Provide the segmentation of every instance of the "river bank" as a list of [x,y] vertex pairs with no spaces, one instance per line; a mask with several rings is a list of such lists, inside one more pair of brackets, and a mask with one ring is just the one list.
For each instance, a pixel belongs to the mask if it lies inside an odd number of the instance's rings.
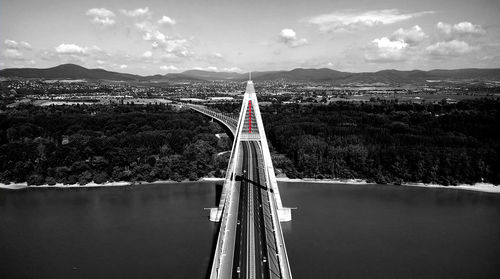
[[[57,183],[54,185],[47,185],[31,186],[26,183],[18,183],[6,184],[0,183],[0,189],[18,190],[28,188],[83,188],[106,187],[135,186],[153,184],[169,184],[193,182],[187,180],[179,182],[171,180],[158,180],[160,181],[148,182],[128,182],[126,181],[110,182],[99,184],[92,182],[85,185],[75,184],[67,184]],[[404,183],[400,186],[414,187],[433,188],[453,189],[484,192],[493,193],[500,193],[500,186],[487,183],[477,183],[472,185],[468,184],[462,184],[454,186],[448,186],[436,184],[412,183]],[[312,183],[331,184],[364,185],[370,185],[375,183],[369,183],[365,180],[361,179],[321,179],[305,178],[299,179],[295,178],[293,179],[285,177],[280,177],[276,179],[279,182],[296,182],[294,183],[303,182]],[[216,178],[210,177],[197,180],[202,182],[205,181],[220,182],[224,181],[224,178]]]
[[[159,181],[149,182],[144,181],[138,182],[119,181],[115,182],[107,182],[102,184],[98,184],[93,182],[83,185],[77,184],[67,184],[57,183],[54,185],[42,184],[44,185],[27,185],[27,182],[21,183],[16,183],[6,184],[0,183],[0,189],[18,190],[28,188],[84,188],[107,187],[112,187],[135,186],[155,184],[170,184],[194,182],[187,180],[179,182],[172,180],[157,180]],[[204,181],[212,181],[216,182],[223,181],[223,178],[203,178],[197,181],[203,182]]]
[[[488,183],[476,183],[472,185],[468,184],[461,184],[453,186],[448,186],[436,184],[414,183],[404,183],[400,186],[413,187],[433,188],[454,189],[463,190],[484,192],[493,193],[500,193],[500,185],[496,185]],[[316,179],[310,178],[296,179],[292,179],[285,177],[281,177],[276,180],[282,182],[305,182],[312,183],[335,184],[364,185],[368,185],[371,184],[375,185],[377,183],[369,183],[365,180],[361,179]]]

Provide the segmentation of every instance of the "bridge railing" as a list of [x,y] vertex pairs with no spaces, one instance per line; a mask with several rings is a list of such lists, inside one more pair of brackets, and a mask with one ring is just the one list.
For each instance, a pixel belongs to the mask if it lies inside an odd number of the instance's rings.
[[198,111],[206,115],[217,119],[223,123],[225,125],[233,132],[233,136],[238,124],[238,119],[235,118],[235,117],[228,113],[218,112],[216,112],[205,107],[200,105],[186,104],[183,105],[185,106]]
[[[278,212],[279,207],[277,203],[275,193],[272,191],[267,191],[271,207],[272,220],[274,229],[275,238],[277,246],[278,254],[278,258],[282,274],[281,273],[282,278],[292,278],[287,252],[284,243],[285,243],[283,233],[281,227],[280,220]],[[266,186],[270,189],[272,189],[271,178],[268,171],[265,169]],[[260,152],[258,156],[261,156],[261,160],[264,161]],[[267,167],[264,162],[263,164],[264,169]],[[262,148],[261,144],[258,145]]]
[[[214,265],[212,269],[210,278],[220,278],[222,270],[218,269],[223,266],[222,263],[225,259],[227,250],[226,245],[229,244],[224,241],[226,238],[226,232],[230,230],[229,221],[230,208],[234,206],[233,199],[227,197],[233,194],[234,187],[233,183],[235,183],[233,178],[234,166],[237,160],[234,155],[235,142],[233,142],[233,146],[226,174],[226,178],[224,182],[223,189],[219,206],[216,210],[215,216],[211,217],[212,222],[221,220],[220,233],[216,244],[215,251]],[[185,106],[218,120],[226,126],[233,134],[235,137],[238,123],[238,119],[227,113],[215,112],[203,106],[188,104],[182,104]]]

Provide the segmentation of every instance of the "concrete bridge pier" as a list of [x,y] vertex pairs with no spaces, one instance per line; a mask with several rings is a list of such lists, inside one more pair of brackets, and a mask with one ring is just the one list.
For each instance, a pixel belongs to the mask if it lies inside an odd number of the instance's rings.
[[219,222],[221,218],[222,214],[222,209],[221,211],[218,207],[214,207],[212,208],[208,208],[210,209],[210,213],[209,220],[213,222]]

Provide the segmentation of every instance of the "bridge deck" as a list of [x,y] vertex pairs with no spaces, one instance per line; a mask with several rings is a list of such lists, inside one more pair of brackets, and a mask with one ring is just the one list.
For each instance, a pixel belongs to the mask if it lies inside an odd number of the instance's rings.
[[290,209],[282,206],[281,199],[273,168],[272,161],[253,84],[249,80],[238,120],[229,115],[215,112],[203,106],[191,105],[186,106],[218,120],[232,132],[235,138],[227,171],[220,202],[218,208],[211,209],[210,220],[215,221],[220,221],[220,228],[216,246],[210,278],[282,278],[286,279],[292,278],[281,227],[280,221],[291,221]]
[[271,208],[263,171],[262,156],[259,156],[260,152],[260,148],[257,142],[246,142],[240,142],[243,152],[241,168],[241,182],[237,183],[236,187],[239,187],[239,193],[238,212],[234,254],[233,261],[233,278],[281,278],[281,275],[276,242],[274,234]]

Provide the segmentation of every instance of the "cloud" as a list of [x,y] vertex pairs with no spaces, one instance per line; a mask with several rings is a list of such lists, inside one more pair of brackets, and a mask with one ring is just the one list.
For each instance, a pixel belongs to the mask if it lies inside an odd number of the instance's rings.
[[297,39],[296,32],[292,29],[291,29],[285,28],[287,29],[282,29],[279,35],[279,41],[285,44],[290,47],[294,48],[302,46],[307,44],[308,43],[307,39],[303,38],[299,39],[298,37]]
[[31,45],[27,42],[24,41],[20,41],[19,44],[20,48],[23,49],[32,49]]
[[7,40],[4,41],[4,45],[9,49],[21,49],[30,50],[32,49],[31,45],[27,42],[23,41],[17,42],[16,41],[7,39]]
[[376,39],[372,41],[378,48],[383,48],[399,50],[408,47],[408,44],[402,40],[393,41],[387,38],[387,37],[383,37],[380,39]]
[[486,33],[486,31],[479,25],[475,25],[469,22],[465,21],[453,25],[441,22],[437,22],[436,28],[442,33],[449,36],[454,37],[458,37],[466,35],[482,35]]
[[172,65],[163,65],[165,66],[160,66],[160,69],[164,71],[177,71],[179,70],[176,66]]
[[[30,59],[30,58],[25,57],[25,55],[24,51],[31,51],[32,47],[31,46],[28,42],[22,41],[17,42],[17,41],[7,39],[3,42],[6,48],[2,53],[2,57],[9,60],[16,61],[15,63],[22,61],[26,61]],[[34,60],[29,63],[34,64]]]
[[118,67],[121,69],[125,69],[129,66],[127,65],[123,64]]
[[174,54],[179,57],[186,57],[191,56],[192,52],[188,50],[188,43],[187,39],[181,38],[176,38],[178,39],[169,38],[171,39],[167,39],[160,41],[159,40],[160,45],[165,52]]
[[51,50],[46,50],[42,52],[40,56],[42,60],[65,62],[71,62],[84,63],[88,57],[103,62],[111,58],[111,55],[100,48],[96,46],[88,47],[84,47],[74,44],[69,44],[63,43],[56,47]]
[[147,51],[143,53],[142,56],[142,57],[147,58],[151,58],[152,56],[152,52],[151,51]]
[[221,71],[226,72],[242,72],[242,70],[240,68],[236,67],[224,67],[226,68],[222,68]]
[[437,56],[456,56],[466,54],[474,51],[478,49],[478,48],[474,46],[470,46],[467,42],[456,40],[451,40],[453,41],[439,42],[431,45],[426,48],[426,52],[432,55]]
[[364,48],[365,52],[365,61],[381,63],[393,62],[410,60],[420,56],[423,51],[423,45],[425,45],[427,36],[421,27],[416,25],[408,29],[399,28],[390,35],[391,36],[374,39],[368,46]]
[[157,21],[159,23],[157,24],[163,25],[161,24],[170,25],[175,25],[176,23],[177,22],[173,19],[167,16],[162,16],[162,18]]
[[63,44],[65,43],[61,44],[55,48],[56,53],[61,54],[85,54],[87,50],[86,48],[73,44]]
[[3,56],[6,58],[16,60],[24,60],[24,56],[23,55],[19,50],[15,49],[7,49],[3,51]]
[[6,48],[15,49],[18,47],[18,43],[16,41],[10,40],[9,41],[8,39],[4,41],[4,44],[8,47]]
[[215,72],[219,69],[217,67],[213,66],[209,66],[205,67],[195,67],[192,69],[204,71],[210,71]]
[[116,15],[111,11],[104,8],[91,8],[93,9],[89,9],[86,13],[86,15],[92,17],[92,18],[91,22],[102,26],[110,26],[115,24],[115,19]]
[[406,29],[400,28],[393,33],[390,37],[391,41],[403,41],[408,44],[414,46],[412,45],[417,45],[424,40],[427,36],[424,32],[420,26],[416,25],[409,29]]
[[375,10],[364,12],[342,11],[319,15],[311,18],[305,19],[306,22],[318,26],[321,32],[334,32],[351,31],[375,26],[391,24],[434,13],[433,11],[427,11],[412,13],[402,13],[396,9],[386,9],[382,10]]
[[189,41],[184,38],[179,38],[170,37],[161,32],[156,24],[148,20],[143,20],[145,21],[136,22],[134,26],[142,35],[143,40],[147,41],[151,41],[151,45],[153,49],[159,49],[169,54],[172,54],[179,57],[186,57],[191,55],[192,53],[189,49]]
[[130,10],[130,11],[122,9],[120,12],[125,15],[131,17],[135,17],[150,16],[151,14],[148,7],[144,7],[146,8],[139,8],[134,10]]
[[162,50],[162,51],[175,56],[180,57],[189,57],[192,53],[188,48],[188,40],[184,38],[171,38],[166,36],[162,33],[157,30],[151,40],[153,40],[152,45],[153,48]]
[[402,61],[408,59],[407,53],[406,53],[409,47],[408,43],[401,39],[397,40],[392,40],[386,37],[381,37],[383,38],[373,40],[370,45],[366,50],[365,56],[365,60],[371,62],[389,62]]

